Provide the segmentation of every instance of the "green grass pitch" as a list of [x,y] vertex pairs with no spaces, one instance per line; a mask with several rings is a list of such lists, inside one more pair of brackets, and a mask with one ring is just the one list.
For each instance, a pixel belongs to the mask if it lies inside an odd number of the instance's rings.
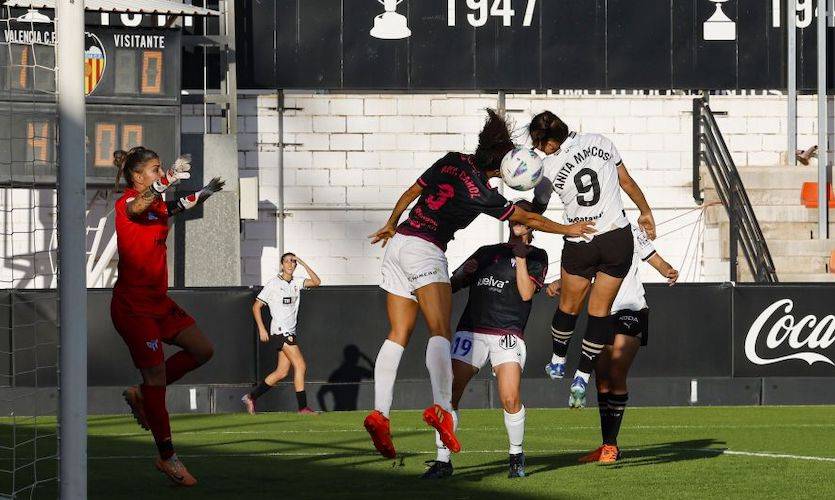
[[[464,450],[453,457],[454,477],[439,481],[420,480],[425,460],[434,459],[434,438],[416,411],[399,411],[392,414],[394,438],[400,457],[393,461],[376,456],[362,425],[365,412],[328,413],[315,416],[275,413],[270,414],[178,415],[173,417],[174,442],[181,458],[201,483],[193,489],[173,488],[152,466],[155,450],[149,433],[141,431],[128,416],[91,417],[89,423],[89,497],[100,499],[169,499],[380,498],[389,500],[443,498],[459,499],[608,498],[835,498],[835,424],[832,407],[628,408],[621,434],[622,460],[615,465],[578,465],[577,457],[600,443],[597,410],[529,409],[525,442],[528,478],[507,480],[507,442],[500,410],[463,410],[459,434]],[[54,484],[36,489],[33,498],[56,498]],[[15,450],[17,468],[27,462],[28,448],[24,445]],[[33,428],[20,424],[15,431],[18,443],[24,442]],[[16,487],[24,486],[30,467],[19,469]],[[40,440],[39,455],[49,453],[49,438]],[[4,444],[9,443],[11,428],[0,424]],[[39,464],[40,478],[50,472],[49,460]],[[41,435],[54,430],[54,420],[39,427]],[[7,490],[10,475],[5,474],[0,485]],[[7,451],[3,463],[10,463]],[[19,497],[30,498],[28,491]]]

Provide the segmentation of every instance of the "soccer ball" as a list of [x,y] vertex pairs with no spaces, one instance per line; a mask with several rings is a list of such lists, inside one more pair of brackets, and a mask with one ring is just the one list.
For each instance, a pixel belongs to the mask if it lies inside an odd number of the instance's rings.
[[500,170],[502,178],[506,185],[513,189],[521,191],[527,191],[534,188],[541,180],[543,176],[543,163],[540,157],[533,149],[517,146],[506,154],[502,160]]

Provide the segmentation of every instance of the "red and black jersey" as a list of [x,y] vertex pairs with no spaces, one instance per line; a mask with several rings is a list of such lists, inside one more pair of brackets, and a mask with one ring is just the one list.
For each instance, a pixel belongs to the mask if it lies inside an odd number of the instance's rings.
[[510,217],[516,207],[496,190],[490,187],[486,176],[475,167],[473,156],[459,153],[448,153],[423,173],[417,181],[423,188],[423,192],[406,220],[398,226],[397,232],[406,235],[416,236],[431,242],[445,251],[448,244],[457,230],[467,227],[481,212],[503,221]]
[[[469,288],[469,296],[467,305],[458,323],[457,330],[500,335],[510,334],[522,337],[532,308],[532,301],[524,301],[519,292],[516,280],[516,261],[510,245],[506,243],[480,247],[469,259],[477,261],[477,269],[466,278],[466,284]],[[543,287],[548,267],[548,257],[545,250],[534,247],[525,259],[529,277],[535,284],[537,292]],[[463,265],[454,274],[461,272]]]
[[122,197],[118,199],[115,205],[115,219],[119,259],[118,264],[118,278],[113,292],[146,297],[165,296],[168,286],[168,278],[166,252],[166,239],[169,231],[168,222],[169,214],[165,202],[158,197],[144,213],[131,217],[127,211],[127,203],[141,194],[134,189],[128,187]]

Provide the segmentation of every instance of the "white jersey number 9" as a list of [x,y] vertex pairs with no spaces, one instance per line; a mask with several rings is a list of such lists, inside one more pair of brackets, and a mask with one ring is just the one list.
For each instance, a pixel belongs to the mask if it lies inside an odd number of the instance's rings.
[[[601,192],[597,174],[595,171],[589,168],[583,168],[574,176],[574,182],[578,192],[577,199],[578,205],[587,207],[596,205],[600,199]],[[587,197],[591,192],[591,198]]]

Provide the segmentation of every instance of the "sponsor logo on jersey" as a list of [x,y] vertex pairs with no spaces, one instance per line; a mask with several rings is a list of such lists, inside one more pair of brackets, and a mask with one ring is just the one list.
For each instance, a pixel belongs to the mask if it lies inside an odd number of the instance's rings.
[[441,273],[439,268],[433,268],[432,270],[421,273],[408,275],[407,278],[410,281],[415,281],[421,278],[430,276]]
[[[779,299],[763,310],[751,325],[745,339],[744,350],[747,358],[753,363],[759,365],[767,365],[795,359],[804,361],[811,365],[820,361],[835,366],[835,362],[824,354],[814,351],[823,351],[835,344],[835,315],[830,314],[819,319],[813,315],[807,315],[797,320],[791,312],[794,305],[792,299]],[[769,351],[776,350],[785,345],[796,352],[780,356],[769,355]],[[757,352],[757,344],[764,335],[766,351],[761,354]]]
[[283,304],[288,305],[292,303],[292,297],[283,297]]
[[476,284],[476,286],[487,286],[496,289],[502,289],[507,284],[511,281],[499,280],[495,279],[492,275],[487,277],[481,278]]
[[582,221],[594,221],[599,219],[603,217],[603,212],[600,212],[599,214],[591,216],[575,217],[570,217],[566,220],[571,224]]
[[146,346],[153,351],[157,351],[159,347],[159,341],[155,339],[155,340],[146,342]]

